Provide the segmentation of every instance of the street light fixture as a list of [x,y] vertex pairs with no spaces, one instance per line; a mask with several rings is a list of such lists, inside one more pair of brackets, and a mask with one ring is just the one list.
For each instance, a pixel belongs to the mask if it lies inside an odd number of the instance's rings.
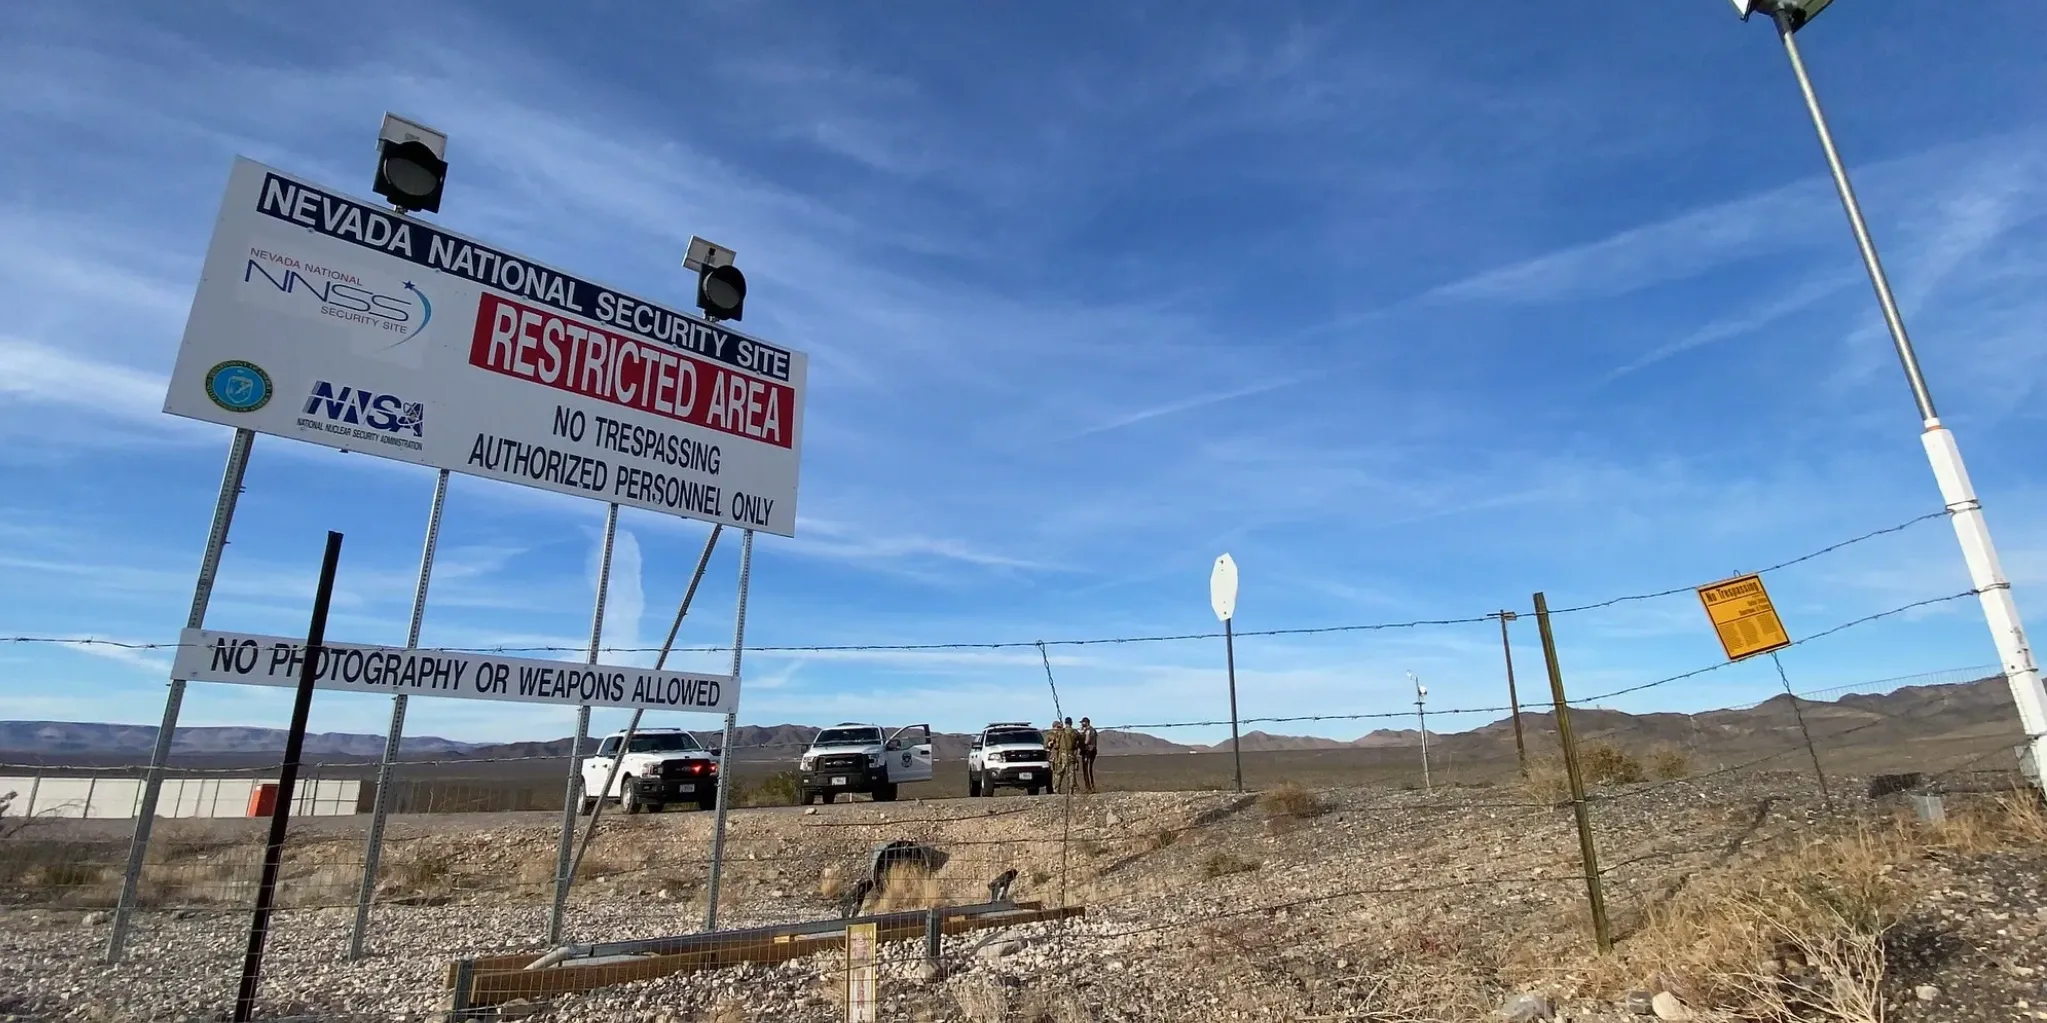
[[695,270],[699,275],[697,305],[712,320],[740,320],[747,288],[744,276],[733,263],[735,254],[732,249],[716,245],[692,235],[683,263],[686,269]]
[[447,137],[444,133],[387,112],[379,134],[379,157],[373,189],[403,212],[438,212],[447,171],[445,155]]
[[1753,12],[1771,16],[1797,81],[1923,424],[1922,441],[1957,535],[1969,573],[2016,704],[2027,739],[2021,753],[2021,769],[2043,788],[2047,786],[2047,696],[2007,579],[2002,570],[1985,518],[1952,433],[1941,423],[1878,254],[1793,35],[1830,3],[1830,0],[1732,0],[1744,21]]

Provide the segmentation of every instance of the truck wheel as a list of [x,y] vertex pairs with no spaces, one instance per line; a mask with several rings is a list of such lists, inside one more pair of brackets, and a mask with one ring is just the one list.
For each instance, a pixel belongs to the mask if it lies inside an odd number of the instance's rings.
[[665,812],[667,804],[660,802],[649,802],[646,806],[647,812],[656,814]]
[[622,783],[621,806],[624,813],[629,814],[638,814],[642,812],[643,805],[637,794],[634,778],[626,777]]
[[713,796],[706,799],[700,799],[697,803],[698,809],[702,811],[713,811],[716,807],[716,798]]
[[822,792],[820,797],[823,803],[828,804],[834,804],[838,793],[833,791]]
[[873,800],[879,802],[891,802],[896,800],[898,792],[896,783],[887,783],[875,787],[872,792]]
[[586,797],[580,800],[579,812],[581,816],[590,816],[594,811],[597,801],[597,799]]
[[818,794],[810,790],[802,790],[800,798],[800,803],[804,806],[810,806],[816,803]]
[[983,785],[978,775],[970,772],[968,780],[968,793],[969,797],[979,797],[983,795]]

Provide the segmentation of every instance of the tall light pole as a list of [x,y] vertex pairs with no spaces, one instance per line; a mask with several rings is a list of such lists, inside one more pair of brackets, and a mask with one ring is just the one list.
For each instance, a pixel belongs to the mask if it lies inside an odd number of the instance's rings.
[[1923,424],[1922,441],[1950,516],[2028,739],[2026,752],[2036,784],[2047,785],[2047,696],[2007,580],[2003,572],[1978,500],[1951,432],[1941,423],[1867,226],[1794,38],[1832,0],[1731,0],[1744,21],[1753,13],[1766,13],[1774,23],[1805,102]]

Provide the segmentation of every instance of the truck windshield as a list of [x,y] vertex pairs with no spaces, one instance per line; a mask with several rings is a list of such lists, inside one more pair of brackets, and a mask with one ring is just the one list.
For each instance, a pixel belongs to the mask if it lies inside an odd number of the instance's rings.
[[997,731],[993,730],[986,733],[984,739],[984,745],[1033,745],[1040,746],[1044,745],[1042,733],[1034,729],[1006,729]]
[[879,730],[871,728],[832,728],[822,730],[814,741],[814,745],[845,745],[879,743],[882,741]]
[[663,733],[659,734],[634,734],[629,752],[638,753],[681,752],[697,751],[703,749],[689,733]]

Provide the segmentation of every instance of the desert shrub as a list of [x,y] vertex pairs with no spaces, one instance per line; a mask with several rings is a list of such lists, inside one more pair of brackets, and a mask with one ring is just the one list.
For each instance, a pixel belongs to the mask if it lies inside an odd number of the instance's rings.
[[1257,861],[1244,858],[1225,850],[1219,850],[1211,853],[1201,861],[1200,868],[1204,877],[1214,878],[1258,870],[1260,865]]
[[1580,767],[1583,780],[1587,786],[1611,784],[1628,784],[1642,781],[1645,777],[1643,767],[1640,761],[1617,746],[1604,742],[1587,744],[1580,750]]
[[1260,804],[1269,820],[1304,819],[1318,816],[1328,811],[1328,806],[1315,794],[1297,783],[1289,781],[1265,792],[1260,798]]
[[1909,851],[1897,834],[1865,833],[1808,844],[1760,863],[1750,871],[1688,888],[1670,903],[1652,912],[1642,929],[1628,939],[1614,965],[1633,975],[1609,978],[1630,985],[1657,977],[1692,1007],[1748,1019],[1881,1020],[1886,939],[1911,904],[1912,893],[1893,868]]
[[1657,779],[1670,780],[1686,777],[1690,772],[1690,762],[1686,753],[1674,747],[1663,747],[1651,753],[1648,764],[1649,773]]
[[801,785],[800,774],[792,770],[775,773],[746,788],[740,801],[741,805],[752,807],[797,805],[800,800]]

